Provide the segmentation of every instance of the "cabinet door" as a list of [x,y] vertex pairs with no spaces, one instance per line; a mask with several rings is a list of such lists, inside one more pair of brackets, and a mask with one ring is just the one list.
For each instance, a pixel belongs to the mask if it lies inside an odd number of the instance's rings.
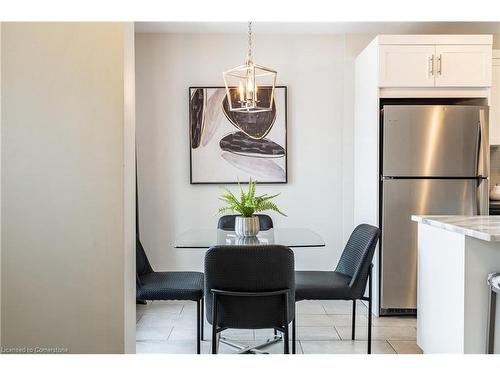
[[434,87],[434,70],[433,58],[435,51],[435,45],[380,45],[379,64],[380,87]]
[[485,45],[436,45],[436,73],[435,77],[436,87],[487,87],[491,86],[492,59],[492,51],[491,46]]
[[500,55],[499,58],[493,59],[492,81],[490,101],[489,131],[490,135],[490,145],[500,145]]

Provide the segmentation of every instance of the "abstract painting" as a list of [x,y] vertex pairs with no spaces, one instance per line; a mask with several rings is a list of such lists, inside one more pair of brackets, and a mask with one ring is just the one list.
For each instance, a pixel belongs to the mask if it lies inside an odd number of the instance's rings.
[[[254,113],[238,112],[229,111],[229,104],[224,87],[189,87],[189,122],[190,144],[190,184],[222,184],[242,182],[248,182],[251,177],[261,183],[287,183],[287,86],[276,86],[274,103],[271,111]],[[271,95],[271,88],[259,88],[259,95]]]

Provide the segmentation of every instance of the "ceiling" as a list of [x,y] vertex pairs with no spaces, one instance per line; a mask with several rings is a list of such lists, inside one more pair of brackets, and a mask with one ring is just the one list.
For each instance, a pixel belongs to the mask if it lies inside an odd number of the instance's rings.
[[[500,22],[329,22],[257,22],[252,25],[255,32],[266,34],[333,34],[356,33],[387,34],[409,34],[414,33],[437,34],[500,34]],[[137,22],[135,26],[138,33],[247,33],[247,27],[246,22]]]

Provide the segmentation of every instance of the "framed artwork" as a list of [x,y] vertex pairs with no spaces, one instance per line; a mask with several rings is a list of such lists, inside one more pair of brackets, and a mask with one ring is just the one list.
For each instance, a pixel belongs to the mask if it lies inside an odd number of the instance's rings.
[[[261,183],[287,183],[287,86],[276,86],[274,103],[271,111],[255,113],[234,112],[230,111],[224,87],[189,87],[189,94],[190,171],[190,184],[216,184],[247,183],[251,178]],[[258,89],[263,90],[271,90],[266,88]]]

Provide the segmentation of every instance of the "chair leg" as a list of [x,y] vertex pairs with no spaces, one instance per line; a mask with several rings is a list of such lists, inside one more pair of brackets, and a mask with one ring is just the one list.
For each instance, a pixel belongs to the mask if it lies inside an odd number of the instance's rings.
[[200,325],[201,333],[201,338],[202,342],[204,339],[204,301],[203,296],[201,300],[200,299],[201,307]]
[[489,298],[489,305],[487,317],[487,337],[486,354],[494,354],[494,339],[495,327],[496,305],[496,294],[494,290],[490,287]]
[[369,272],[369,281],[368,302],[368,344],[367,353],[371,355],[371,351],[372,329],[372,265],[370,265]]
[[283,337],[284,343],[284,354],[290,354],[289,343],[289,329],[288,324],[285,324],[284,329],[284,333]]
[[355,333],[356,315],[356,300],[353,300],[352,320],[352,340],[355,340]]
[[201,352],[201,334],[200,330],[201,326],[201,314],[200,307],[201,309],[200,303],[201,305],[201,300],[198,300],[197,303],[197,354],[200,354]]
[[292,354],[296,354],[296,318],[294,318],[292,322]]
[[217,336],[216,329],[213,325],[212,327],[212,341],[211,346],[212,350],[212,354],[217,354],[217,349],[218,345],[217,344]]
[[284,350],[284,354],[290,354],[289,345],[289,324],[288,303],[288,293],[287,291],[284,295],[284,309],[283,319],[284,325],[283,323],[284,332],[283,330]]
[[211,346],[212,350],[212,354],[217,354],[218,348],[218,344],[217,323],[218,319],[217,314],[217,298],[215,292],[213,295],[213,299],[212,304],[213,302],[212,311],[212,342]]

